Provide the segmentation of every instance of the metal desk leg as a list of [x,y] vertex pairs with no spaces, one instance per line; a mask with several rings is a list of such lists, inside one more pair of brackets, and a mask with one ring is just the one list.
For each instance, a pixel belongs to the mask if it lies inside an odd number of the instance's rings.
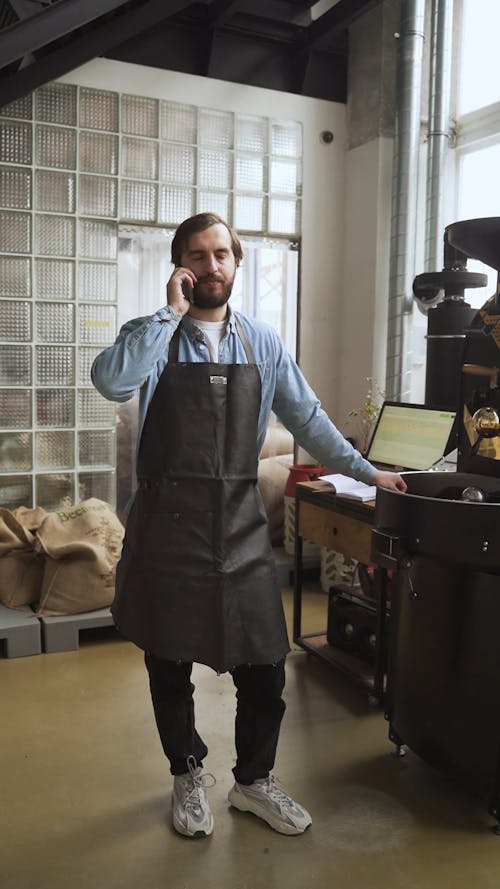
[[294,588],[293,611],[293,639],[295,642],[300,638],[301,634],[302,600],[302,568],[303,542],[302,537],[298,535],[300,503],[296,498],[295,509],[295,534],[294,557]]
[[385,676],[387,664],[387,621],[386,617],[387,605],[387,570],[382,567],[376,567],[374,573],[374,587],[376,602],[376,627],[377,645],[375,655],[373,697],[381,703],[384,696],[384,690]]

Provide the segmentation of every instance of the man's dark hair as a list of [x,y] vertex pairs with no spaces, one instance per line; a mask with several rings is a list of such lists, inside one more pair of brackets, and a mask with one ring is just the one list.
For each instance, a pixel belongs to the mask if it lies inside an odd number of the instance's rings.
[[190,238],[192,234],[202,231],[216,224],[223,224],[230,232],[232,251],[238,267],[243,257],[243,251],[239,240],[235,230],[230,227],[224,219],[217,214],[213,213],[201,213],[190,217],[182,222],[177,229],[171,244],[171,255],[172,263],[178,268],[181,264],[181,257],[183,252],[187,249]]

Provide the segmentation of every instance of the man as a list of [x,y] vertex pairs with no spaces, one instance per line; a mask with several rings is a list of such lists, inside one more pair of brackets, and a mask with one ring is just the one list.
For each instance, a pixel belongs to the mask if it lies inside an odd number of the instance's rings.
[[115,343],[96,358],[92,370],[92,381],[104,397],[124,402],[140,389],[140,440],[137,464],[138,487],[127,523],[122,556],[117,568],[116,595],[112,610],[119,631],[144,650],[158,731],[174,778],[172,810],[174,828],[185,836],[207,836],[214,828],[201,766],[208,750],[195,728],[191,673],[193,662],[206,664],[218,672],[230,671],[237,690],[235,783],[228,796],[233,807],[256,814],[282,834],[301,834],[311,823],[310,814],[277,785],[272,771],[283,712],[284,664],[289,645],[264,511],[257,490],[257,466],[271,408],[305,450],[321,463],[369,483],[405,491],[405,483],[398,474],[377,471],[338,433],[272,327],[230,310],[228,303],[242,250],[235,232],[218,215],[207,213],[188,218],[178,228],[171,245],[174,270],[167,285],[167,304],[151,316],[132,320],[123,326]]

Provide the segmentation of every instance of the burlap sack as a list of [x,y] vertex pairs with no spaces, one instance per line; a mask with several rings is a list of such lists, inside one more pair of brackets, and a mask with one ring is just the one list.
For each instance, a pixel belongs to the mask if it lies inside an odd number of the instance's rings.
[[[36,551],[35,538],[29,527],[34,521],[34,516],[17,515],[18,510],[12,512],[4,508],[0,508],[0,603],[8,607],[15,608],[34,603],[38,600],[40,592],[44,565],[44,558]],[[25,510],[26,513],[34,513],[34,510]],[[40,512],[37,518],[41,518]]]
[[32,531],[36,531],[39,527],[44,519],[47,515],[47,511],[43,508],[39,506],[35,508],[30,508],[22,506],[12,510],[12,514],[23,527]]
[[78,504],[48,515],[41,524],[36,536],[45,554],[45,562],[41,594],[37,610],[39,616],[56,616],[84,612],[109,606],[114,596],[116,564],[120,556],[124,530],[123,526],[108,504],[94,497]]

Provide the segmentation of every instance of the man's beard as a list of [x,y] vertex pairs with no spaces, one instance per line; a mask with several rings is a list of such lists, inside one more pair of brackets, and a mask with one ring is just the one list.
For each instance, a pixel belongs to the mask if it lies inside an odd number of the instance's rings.
[[214,309],[224,306],[228,301],[232,291],[234,280],[223,285],[221,290],[216,293],[203,288],[203,280],[194,285],[193,292],[193,303],[198,307],[204,309]]

